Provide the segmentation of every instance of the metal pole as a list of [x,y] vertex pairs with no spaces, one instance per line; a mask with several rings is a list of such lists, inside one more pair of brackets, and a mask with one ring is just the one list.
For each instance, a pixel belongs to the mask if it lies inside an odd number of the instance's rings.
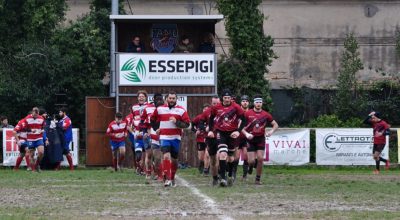
[[[116,44],[115,46],[116,41],[116,37],[115,24],[114,20],[111,20],[111,33],[110,52],[110,95],[111,97],[115,97],[116,89],[116,85],[115,62],[116,64],[115,60]],[[117,15],[118,13],[118,0],[112,0],[111,13],[113,15]]]

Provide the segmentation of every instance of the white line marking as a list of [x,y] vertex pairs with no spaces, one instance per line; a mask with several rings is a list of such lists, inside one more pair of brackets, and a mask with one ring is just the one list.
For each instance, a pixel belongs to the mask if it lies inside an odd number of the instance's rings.
[[175,178],[181,182],[183,186],[188,187],[196,196],[200,197],[213,212],[218,214],[218,218],[222,220],[233,220],[233,218],[225,214],[222,210],[218,209],[216,202],[211,198],[204,194],[200,192],[200,190],[195,187],[191,185],[184,179],[176,175]]

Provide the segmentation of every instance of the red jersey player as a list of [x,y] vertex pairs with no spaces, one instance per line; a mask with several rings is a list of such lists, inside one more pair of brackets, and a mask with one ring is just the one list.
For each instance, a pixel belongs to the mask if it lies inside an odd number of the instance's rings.
[[[210,160],[210,164],[211,174],[213,178],[212,183],[213,187],[214,186],[218,184],[218,171],[217,156],[217,152],[218,148],[217,147],[217,143],[214,134],[214,137],[208,137],[208,134],[206,137],[207,151],[208,155],[209,153]],[[199,129],[202,130],[209,132],[210,130],[208,126],[208,123],[211,116],[211,107],[201,114],[201,117],[199,125]],[[211,106],[215,106],[219,104],[221,99],[217,96],[216,96],[212,98],[211,102]]]
[[[235,151],[237,147],[237,140],[243,127],[245,123],[244,112],[242,108],[239,105],[232,101],[232,93],[228,90],[224,90],[222,93],[222,103],[216,105],[211,108],[211,115],[209,121],[209,130],[208,137],[213,138],[215,135],[213,131],[215,126],[216,139],[218,148],[219,156],[219,171],[221,179],[220,186],[230,186],[233,184],[233,180],[232,176],[233,172],[233,164]],[[228,182],[226,179],[226,167],[228,167]],[[239,128],[239,121],[243,121],[241,122]]]
[[[206,141],[205,143],[206,131],[201,129],[200,128],[200,123],[205,123],[201,121],[202,115],[209,107],[211,105],[207,104],[206,103],[203,107],[203,112],[195,117],[192,121],[192,131],[195,132],[196,136],[196,142],[198,153],[199,165],[198,169],[200,174],[208,175],[209,161],[209,157],[206,153]],[[204,125],[201,126],[205,127]]]
[[182,133],[182,129],[188,127],[190,123],[190,119],[186,110],[182,107],[177,104],[177,95],[174,91],[170,91],[167,96],[167,104],[160,106],[156,109],[151,117],[151,121],[156,122],[153,126],[154,130],[159,130],[161,150],[163,153],[163,160],[162,165],[164,173],[166,177],[164,184],[164,186],[175,186],[175,182],[174,178],[178,165],[178,158]]
[[385,159],[381,157],[381,153],[383,150],[386,144],[386,135],[391,133],[390,132],[390,126],[386,121],[382,120],[381,114],[378,112],[373,111],[368,115],[367,119],[364,120],[364,123],[372,125],[373,129],[373,135],[374,139],[373,146],[373,157],[376,162],[376,169],[374,170],[374,174],[379,174],[380,172],[380,163],[381,161],[385,163],[385,168],[389,170],[390,164],[389,159]]
[[[264,156],[265,146],[265,136],[269,137],[279,128],[278,124],[273,118],[271,114],[263,110],[262,109],[263,101],[261,96],[258,95],[254,97],[254,108],[249,110],[245,114],[246,121],[246,125],[242,132],[248,140],[249,147],[248,148],[248,160],[250,165],[254,164],[255,157],[257,158],[256,175],[255,184],[261,184],[261,176]],[[266,128],[270,124],[272,125],[272,129],[267,132]]]
[[123,118],[122,113],[118,112],[115,115],[115,120],[110,123],[107,129],[106,133],[110,138],[110,143],[112,151],[113,159],[113,166],[115,171],[118,171],[119,167],[119,164],[124,160],[125,156],[125,139],[127,135],[127,122],[121,119]]
[[25,127],[25,122],[22,118],[15,127],[13,133],[17,141],[18,139],[17,143],[19,147],[19,155],[16,161],[16,166],[15,164],[14,170],[18,170],[21,163],[24,157],[25,157],[26,163],[28,168],[30,168],[29,151],[27,143],[27,131],[24,129],[21,128]]

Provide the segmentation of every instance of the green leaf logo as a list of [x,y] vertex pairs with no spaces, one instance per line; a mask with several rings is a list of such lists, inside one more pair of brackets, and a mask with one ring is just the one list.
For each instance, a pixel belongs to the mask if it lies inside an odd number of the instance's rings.
[[126,73],[122,73],[122,76],[127,80],[133,82],[141,82],[146,76],[146,68],[145,64],[142,59],[138,59],[140,60],[136,63],[136,59],[135,58],[131,58],[122,65],[121,71],[123,71]]

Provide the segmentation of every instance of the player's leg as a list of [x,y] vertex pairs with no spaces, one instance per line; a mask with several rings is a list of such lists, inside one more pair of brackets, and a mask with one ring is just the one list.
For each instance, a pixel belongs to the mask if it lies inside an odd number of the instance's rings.
[[263,164],[265,147],[265,137],[263,136],[256,136],[258,137],[254,137],[253,140],[250,141],[251,147],[252,145],[252,151],[253,149],[255,153],[254,157],[255,155],[256,163],[255,161],[256,173],[255,184],[261,185],[261,176]]
[[176,186],[175,179],[175,175],[177,171],[178,167],[178,159],[180,148],[180,140],[176,139],[174,140],[172,140],[172,145],[170,154],[171,158],[171,186],[174,187]]
[[34,156],[36,151],[36,147],[34,145],[32,141],[28,141],[28,145],[29,153],[28,151],[29,157],[31,168],[32,171],[35,171],[35,160]]
[[150,183],[151,177],[153,166],[152,167],[153,152],[151,148],[151,143],[149,143],[146,145],[145,154],[145,165],[146,179],[146,183]]
[[[15,167],[14,165],[14,169],[16,172],[19,168],[21,163],[22,163],[23,159],[27,153],[26,149],[26,145],[25,144],[21,144],[19,148],[19,152],[20,152],[18,157],[17,158]],[[29,164],[27,160],[27,167],[28,165],[29,167],[28,163]]]
[[257,159],[256,172],[256,176],[255,183],[259,185],[261,184],[261,177],[263,165],[264,155],[264,149],[257,148],[259,149],[256,151]]
[[162,162],[162,154],[161,149],[159,143],[153,143],[152,146],[152,152],[154,163],[154,173],[158,176],[158,180],[162,180],[163,174],[162,165],[161,160]]
[[219,174],[221,179],[220,186],[227,186],[227,182],[226,173],[227,167],[228,151],[227,138],[228,134],[225,134],[221,132],[217,132],[217,143],[218,149],[217,154],[218,152],[219,170]]
[[228,160],[227,164],[228,170],[228,186],[232,186],[232,185],[235,180],[233,175],[234,169],[234,164],[236,152],[238,151],[237,139],[233,138],[229,135],[227,138],[228,142]]
[[40,144],[37,148],[37,152],[38,154],[37,159],[35,165],[35,169],[36,167],[37,171],[40,171],[40,161],[43,159],[44,155],[44,149],[43,140],[42,143],[38,143]]
[[142,139],[136,139],[135,142],[135,151],[134,149],[135,154],[136,174],[141,175],[143,170],[143,167],[141,166],[142,156],[143,152],[144,144]]
[[[204,176],[208,176],[209,175],[210,163],[210,157],[206,146],[205,147],[204,163],[204,171],[203,169]],[[205,143],[203,144],[207,145]]]
[[390,166],[390,164],[389,159],[385,159],[381,157],[382,153],[381,153],[385,147],[385,144],[380,144],[378,148],[379,148],[379,153],[378,158],[380,163],[381,161],[385,163],[385,169],[388,170]]
[[213,178],[212,185],[214,186],[218,184],[218,170],[217,155],[216,157],[217,151],[217,146],[216,139],[214,138],[207,138],[206,141],[207,141],[207,145],[208,151],[210,158],[210,164],[211,174]]
[[164,175],[164,186],[169,186],[172,184],[171,180],[172,170],[171,172],[172,167],[171,156],[171,151],[172,145],[170,140],[161,140],[160,145],[161,143],[161,150],[163,154],[162,157],[162,167]]
[[71,172],[72,171],[74,170],[73,160],[72,158],[72,154],[70,152],[70,147],[69,147],[71,142],[69,141],[70,142],[65,142],[63,148],[63,155],[65,155],[67,159]]
[[374,144],[373,147],[373,159],[375,160],[376,166],[375,171],[374,169],[374,174],[379,174],[380,172],[380,160],[379,158],[381,153],[380,146],[378,144]]
[[255,164],[256,152],[256,148],[253,143],[249,143],[249,147],[247,149],[247,157],[249,165],[249,166],[253,166],[253,168]]
[[122,165],[123,160],[124,162],[126,152],[125,141],[122,141],[119,148],[118,162],[118,166],[121,171]]
[[204,169],[204,160],[205,152],[205,148],[202,144],[201,142],[197,142],[196,145],[197,143],[198,155],[199,162],[198,169],[200,174],[202,174]]
[[241,154],[243,159],[243,172],[242,179],[245,180],[246,180],[249,166],[248,161],[247,151],[248,147],[247,141],[246,140],[246,144],[247,145],[243,146]]
[[112,152],[112,166],[115,172],[116,171],[118,170],[118,153],[119,143],[115,141],[111,141],[110,139],[110,145]]
[[135,149],[135,144],[136,146],[135,141],[134,134],[133,134],[130,132],[128,132],[128,137],[130,143],[131,143],[130,147],[131,145],[132,154],[134,163],[133,164],[135,172],[137,168],[136,160]]

